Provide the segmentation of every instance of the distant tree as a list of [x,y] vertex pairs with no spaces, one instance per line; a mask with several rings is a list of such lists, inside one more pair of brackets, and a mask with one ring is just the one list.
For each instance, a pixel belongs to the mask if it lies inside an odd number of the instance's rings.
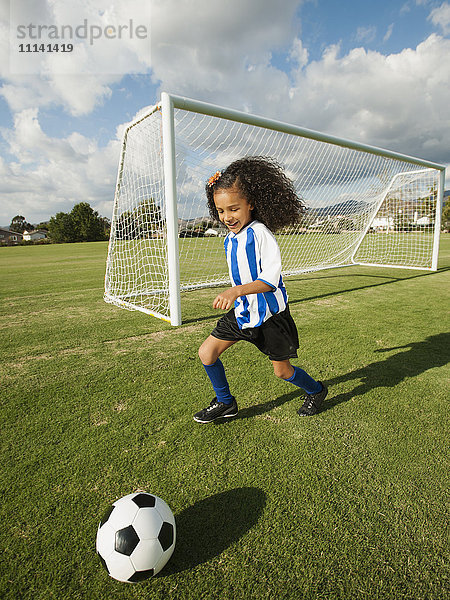
[[27,222],[23,216],[17,215],[12,219],[9,229],[12,231],[19,232],[17,233],[22,233],[26,230],[32,230],[33,228],[31,224]]
[[51,218],[48,225],[48,229],[51,240],[58,243],[99,241],[107,239],[107,234],[105,230],[105,219],[99,216],[97,211],[94,211],[87,202],[82,202],[75,205],[69,214],[61,212]]
[[65,243],[78,241],[73,220],[70,214],[60,212],[50,219],[48,226],[49,235],[52,241],[58,243]]
[[419,198],[417,202],[417,209],[418,217],[429,216],[434,214],[436,204],[437,196],[437,190],[436,186],[430,187],[429,194],[425,197]]
[[354,231],[355,229],[355,225],[351,218],[340,218],[336,226],[339,232],[340,231]]
[[76,241],[100,241],[105,239],[105,234],[102,220],[97,211],[94,211],[87,202],[81,202],[74,206],[70,214],[73,221],[77,239]]
[[449,230],[450,230],[450,198],[447,198],[447,199],[443,207],[442,215],[441,219],[442,229]]
[[104,234],[106,238],[109,238],[110,235],[111,223],[110,219],[106,217],[100,217],[100,220],[102,224]]
[[162,217],[160,209],[152,198],[146,198],[141,201],[138,206],[131,211],[124,211],[118,218],[116,224],[116,234],[118,239],[126,240],[139,239],[145,239],[150,237],[161,228]]
[[144,198],[135,209],[131,212],[132,225],[134,232],[134,239],[145,239],[152,235],[153,232],[161,227],[162,218],[160,209],[152,198]]
[[115,226],[117,239],[124,240],[128,240],[133,239],[133,222],[132,217],[129,211],[124,211],[118,218]]

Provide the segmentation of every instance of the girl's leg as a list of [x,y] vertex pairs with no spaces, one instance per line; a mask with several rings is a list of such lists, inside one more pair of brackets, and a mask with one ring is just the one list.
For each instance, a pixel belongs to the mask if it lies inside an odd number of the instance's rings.
[[224,368],[222,363],[219,358],[222,353],[237,341],[227,341],[218,339],[213,336],[209,336],[203,343],[199,350],[199,356],[201,360],[214,389],[218,401],[227,404],[231,404],[234,399],[230,391]]
[[210,365],[214,363],[224,351],[237,342],[238,340],[231,341],[221,340],[210,335],[203,343],[200,347],[198,352],[200,359],[204,365]]
[[323,384],[315,380],[303,370],[298,367],[293,367],[288,359],[283,361],[272,361],[275,375],[305,390],[306,394],[318,394],[323,388]]

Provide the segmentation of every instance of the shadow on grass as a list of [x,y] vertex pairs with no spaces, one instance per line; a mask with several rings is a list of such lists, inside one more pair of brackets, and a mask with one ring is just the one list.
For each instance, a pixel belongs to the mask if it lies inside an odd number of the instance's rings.
[[[252,406],[239,410],[238,415],[233,420],[245,419],[254,417],[263,414],[272,410],[303,395],[304,394],[303,390],[294,388],[295,391],[264,403]],[[226,420],[223,419],[213,422],[219,424],[223,423]]]
[[[424,341],[416,342],[393,348],[376,349],[375,353],[385,353],[397,350],[404,350],[379,361],[374,362],[349,373],[330,379],[325,380],[329,389],[329,395],[322,408],[321,412],[328,410],[339,404],[350,400],[355,397],[364,395],[371,390],[380,387],[388,388],[394,387],[407,378],[414,377],[432,368],[444,366],[450,361],[450,333],[444,333],[428,337]],[[268,412],[286,403],[301,397],[305,393],[298,388],[292,392],[270,401],[252,406],[239,410],[238,415],[232,419],[219,419],[214,422],[215,427],[230,423],[235,420],[251,418]],[[362,380],[352,391],[333,396],[333,385],[354,380]]]
[[289,300],[289,304],[294,304],[321,299],[355,291],[383,286],[425,277],[429,277],[446,271],[450,270],[450,267],[442,267],[436,271],[410,275],[403,277],[395,277],[391,275],[375,275],[362,273],[356,274],[349,273],[342,275],[324,275],[316,277],[308,277],[308,281],[311,281],[315,279],[329,279],[348,278],[353,280],[357,280],[357,278],[370,279],[382,279],[385,281],[373,283],[368,283],[364,285],[357,285],[350,287],[346,287],[342,286],[343,289],[337,290],[314,296],[301,298],[296,300]]
[[182,511],[176,515],[177,539],[174,553],[169,562],[160,575],[165,576],[194,568],[221,554],[224,550],[237,541],[255,525],[260,517],[266,504],[266,495],[261,489],[252,487],[244,487],[230,490],[205,498]]
[[[308,276],[307,278],[300,276],[291,278],[290,281],[300,281],[305,278],[305,281],[336,279],[344,280],[340,289],[312,296],[295,299],[289,298],[289,304],[292,305],[327,298],[355,291],[383,286],[425,277],[428,277],[448,271],[450,267],[445,266],[440,268],[436,271],[410,275],[403,277],[395,277],[387,273],[384,275],[373,275],[369,273],[350,273],[331,275],[323,275],[319,274],[315,277]],[[201,317],[189,318],[183,321],[183,325],[217,319],[222,315],[215,311],[210,314]],[[351,281],[356,281],[359,278],[375,280],[383,278],[383,282],[368,283],[361,285],[351,285]],[[352,280],[347,282],[350,286],[344,285],[345,279]],[[214,297],[212,292],[211,302]]]
[[[339,404],[347,401],[357,396],[361,396],[374,389],[380,387],[387,388],[394,387],[407,378],[415,377],[432,368],[441,367],[447,364],[450,360],[450,333],[443,333],[431,336],[420,342],[412,342],[403,346],[374,350],[378,353],[384,353],[399,350],[405,350],[351,372],[326,381],[330,391],[329,399],[325,403],[321,412],[328,410]],[[332,385],[353,380],[362,380],[351,392],[332,397]]]

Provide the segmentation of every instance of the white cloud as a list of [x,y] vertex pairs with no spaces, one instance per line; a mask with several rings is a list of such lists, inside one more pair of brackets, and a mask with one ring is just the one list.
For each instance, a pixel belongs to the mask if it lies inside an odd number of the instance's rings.
[[355,36],[356,42],[363,42],[370,43],[375,39],[377,30],[375,26],[369,26],[367,27],[358,27]]
[[301,39],[295,38],[292,44],[291,49],[289,53],[289,59],[297,64],[301,68],[305,67],[309,61],[309,54],[307,48],[304,47]]
[[446,35],[450,34],[450,4],[447,2],[443,2],[440,6],[433,9],[430,14],[428,18],[435,26],[441,28],[442,32]]
[[[184,25],[189,18],[187,7],[181,8],[173,19],[170,10],[176,0],[168,0],[164,4],[160,3],[155,36],[154,56],[155,60],[154,78],[159,80],[161,89],[204,100],[277,118],[315,129],[439,161],[450,160],[448,144],[450,129],[447,117],[447,92],[450,86],[450,67],[447,59],[450,54],[450,41],[433,34],[416,48],[389,55],[356,48],[341,57],[339,45],[328,46],[320,60],[310,61],[308,50],[295,34],[288,38],[296,2],[286,3],[287,11],[277,11],[273,2],[251,0],[247,3],[248,15],[232,9],[234,0],[226,10],[218,11],[218,0],[214,0],[188,31]],[[285,43],[289,38],[292,44],[288,53],[290,71],[284,72],[270,64],[270,51],[275,45]],[[376,34],[374,27],[358,32],[366,41]],[[194,12],[199,5],[199,0],[194,0],[188,5]],[[215,27],[211,24],[216,20],[221,24]],[[248,21],[251,12],[255,21]]]
[[245,106],[249,92],[251,100],[260,93],[265,71],[270,81],[273,76],[272,94],[277,95],[275,86],[282,84],[280,94],[287,91],[288,78],[284,73],[270,66],[271,52],[278,48],[287,48],[295,35],[294,24],[295,12],[301,2],[297,0],[284,0],[282,7],[271,0],[228,0],[227,4],[220,0],[193,0],[181,3],[176,0],[167,0],[163,2],[156,2],[152,9],[153,31],[152,59],[154,82],[161,82],[161,87],[169,91],[215,101],[235,107]]
[[410,12],[411,10],[411,6],[410,2],[405,2],[402,6],[399,12],[399,13],[401,16],[406,14]]
[[[271,0],[230,0],[225,4],[220,0],[191,0],[187,2],[168,0],[143,3],[139,0],[118,1],[100,0],[95,3],[85,0],[75,3],[68,0],[37,0],[31,5],[20,0],[19,7],[27,6],[22,22],[42,22],[43,16],[60,25],[67,23],[82,23],[87,13],[93,22],[101,17],[106,23],[109,13],[100,11],[102,7],[114,7],[116,21],[127,23],[133,15],[136,23],[151,23],[151,54],[143,58],[136,45],[136,39],[123,40],[120,53],[108,54],[109,45],[104,44],[104,54],[91,55],[88,47],[83,55],[64,56],[65,74],[61,73],[61,56],[46,56],[46,77],[12,75],[8,69],[8,23],[4,14],[0,28],[0,75],[5,82],[0,92],[14,112],[35,106],[42,107],[61,105],[74,116],[86,115],[110,96],[110,85],[120,80],[120,75],[108,72],[121,60],[120,72],[142,72],[152,67],[152,79],[156,82],[161,81],[168,90],[183,93],[187,90],[202,94],[205,101],[214,97],[217,89],[226,90],[221,96],[224,103],[242,106],[245,101],[243,93],[236,97],[229,83],[237,73],[241,80],[254,66],[256,72],[266,65],[270,70],[271,53],[274,49],[286,48],[294,35],[295,13],[302,0],[284,0],[282,8]],[[145,11],[152,4],[151,15]]]
[[0,194],[2,199],[0,218],[0,224],[7,225],[11,219],[18,211],[26,216],[27,220],[37,222],[46,219],[60,211],[69,212],[75,203],[86,201],[103,215],[110,216],[120,147],[122,128],[118,129],[116,137],[108,143],[107,147],[99,148],[96,142],[77,133],[73,133],[64,139],[48,137],[42,130],[39,122],[37,109],[26,109],[15,115],[14,130],[3,130],[2,135],[8,145],[9,154],[14,157],[10,163],[2,160],[0,164]]
[[[298,71],[292,102],[297,107],[292,116],[298,122],[310,127],[367,143],[438,161],[450,161],[450,150],[448,144],[450,133],[450,124],[448,120],[448,90],[450,86],[450,70],[447,58],[450,54],[450,40],[432,35],[415,49],[406,49],[399,53],[386,56],[377,52],[368,52],[361,48],[355,49],[340,58],[336,47],[328,49],[323,58]],[[430,143],[433,139],[432,149]]]
[[394,27],[394,23],[391,23],[388,28],[383,38],[383,42],[385,43],[391,38],[393,31]]
[[[0,92],[14,112],[35,106],[42,107],[61,104],[71,115],[78,116],[88,114],[110,94],[110,86],[121,79],[124,73],[149,73],[151,66],[151,26],[150,3],[143,3],[138,0],[117,1],[107,0],[98,0],[94,3],[89,0],[80,0],[75,3],[70,0],[35,0],[32,4],[27,0],[14,0],[11,4],[11,28],[8,11],[2,10],[0,14],[0,75],[4,82]],[[73,52],[21,53],[17,51],[19,42],[70,42],[74,39],[47,39],[49,27],[54,27],[60,37],[63,33],[68,36],[80,27]],[[84,39],[83,27],[86,22],[86,36],[92,27],[102,27],[103,33],[112,22],[114,37],[108,39],[105,33],[91,44],[89,39]],[[148,39],[139,39],[135,33],[138,26],[148,28]],[[18,40],[16,25],[26,26],[27,38]],[[28,37],[30,23],[33,27],[31,32],[33,39]],[[36,39],[39,25],[43,33]]]

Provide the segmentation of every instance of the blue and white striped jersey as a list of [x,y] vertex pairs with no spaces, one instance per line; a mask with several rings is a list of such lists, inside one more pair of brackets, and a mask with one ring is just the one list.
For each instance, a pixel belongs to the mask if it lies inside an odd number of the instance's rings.
[[281,275],[281,256],[278,244],[274,236],[262,222],[253,221],[236,234],[231,232],[226,236],[224,244],[230,277],[233,285],[240,285],[249,283],[256,280],[261,280],[271,286],[272,290],[264,293],[252,294],[238,298],[235,302],[235,314],[238,325],[241,329],[251,328],[259,326],[273,315],[283,311],[286,307],[288,299]]

